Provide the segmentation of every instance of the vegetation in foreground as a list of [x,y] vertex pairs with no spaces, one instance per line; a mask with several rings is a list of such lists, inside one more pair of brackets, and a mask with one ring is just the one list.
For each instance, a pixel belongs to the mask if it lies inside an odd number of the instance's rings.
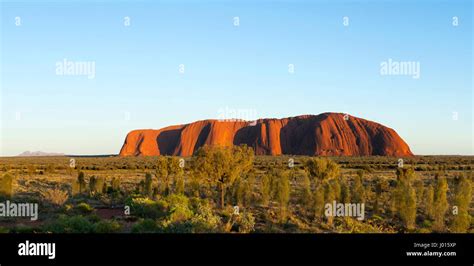
[[[252,150],[245,146],[229,147],[203,147],[192,158],[164,157],[133,157],[74,158],[60,157],[0,158],[0,203],[4,201],[39,203],[39,218],[36,222],[25,218],[0,217],[0,232],[20,233],[25,232],[52,233],[181,233],[361,233],[448,232],[457,233],[474,232],[472,201],[472,189],[474,156],[445,157],[441,156],[426,156],[400,159],[385,157],[307,157],[301,156],[255,157]],[[327,216],[327,204],[333,203],[364,204],[364,217]]]

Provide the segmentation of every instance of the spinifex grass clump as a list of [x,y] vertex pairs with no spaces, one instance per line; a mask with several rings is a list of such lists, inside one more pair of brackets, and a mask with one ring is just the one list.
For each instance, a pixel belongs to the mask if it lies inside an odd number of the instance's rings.
[[45,201],[54,206],[61,206],[67,201],[69,196],[67,191],[62,190],[58,188],[54,188],[52,189],[48,189],[44,191],[40,192],[44,202]]

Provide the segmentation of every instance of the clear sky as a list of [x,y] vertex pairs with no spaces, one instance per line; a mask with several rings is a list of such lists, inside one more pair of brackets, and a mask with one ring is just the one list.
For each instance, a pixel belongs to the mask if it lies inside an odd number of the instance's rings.
[[[377,1],[170,1],[2,1],[0,7],[1,83],[1,143],[0,156],[16,155],[26,150],[78,154],[103,154],[118,153],[127,133],[132,129],[153,128],[211,118],[219,118],[222,110],[247,111],[259,118],[277,118],[326,112],[342,112],[378,122],[396,130],[416,154],[474,154],[473,134],[472,1],[435,0]],[[74,62],[87,61],[95,64],[95,77],[90,79],[83,75],[57,75],[57,64],[65,59]],[[381,64],[390,59],[395,62],[414,62],[420,65],[419,79],[409,75],[381,75]],[[293,64],[294,72],[289,71],[289,64]],[[184,65],[184,73],[180,72],[180,64]]]

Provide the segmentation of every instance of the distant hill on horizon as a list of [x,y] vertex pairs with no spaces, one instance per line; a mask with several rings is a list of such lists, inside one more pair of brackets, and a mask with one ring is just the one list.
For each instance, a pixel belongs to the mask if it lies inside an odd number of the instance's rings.
[[29,152],[31,151],[26,151],[22,153],[16,156],[19,157],[31,157],[48,156],[65,156],[65,154],[63,153],[54,153],[38,151]]
[[159,155],[192,156],[196,150],[205,145],[216,146],[228,146],[245,144],[253,148],[257,155],[283,155],[336,156],[368,156],[372,155],[406,157],[414,156],[406,142],[399,136],[395,130],[375,122],[341,113],[323,113],[318,115],[304,115],[280,119],[259,119],[255,121],[233,120],[204,120],[182,125],[175,125],[156,130],[152,129],[134,130],[128,133],[120,152],[120,156],[155,156]]

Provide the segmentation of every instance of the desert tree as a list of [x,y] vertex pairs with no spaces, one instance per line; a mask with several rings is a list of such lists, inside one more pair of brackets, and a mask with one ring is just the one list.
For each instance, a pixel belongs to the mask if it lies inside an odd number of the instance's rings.
[[221,209],[225,207],[225,197],[228,187],[232,185],[234,181],[249,172],[253,165],[254,155],[253,150],[245,145],[241,146],[224,147],[210,146],[205,146],[200,148],[197,152],[194,161],[194,167],[197,174],[204,180],[213,185],[217,186],[220,193],[219,200]]
[[383,188],[383,180],[379,177],[378,176],[375,180],[374,191],[375,189],[375,196],[373,210],[375,214],[380,214],[380,207],[382,198]]
[[243,188],[244,189],[244,193],[243,198],[245,206],[248,206],[254,202],[255,198],[255,190],[256,178],[256,174],[254,169],[253,170],[252,168],[246,176]]
[[90,176],[89,179],[89,184],[88,182],[89,188],[89,194],[91,195],[93,194],[95,190],[96,184],[97,179],[96,176]]
[[423,202],[422,204],[424,213],[427,218],[432,219],[434,218],[434,190],[433,185],[430,184],[424,189]]
[[270,174],[266,173],[262,176],[261,185],[261,200],[263,205],[268,205],[269,201],[271,200],[272,192],[272,179]]
[[325,200],[325,193],[323,184],[317,184],[316,189],[315,187],[312,199],[313,197],[313,204],[314,216],[317,220],[318,219],[322,218],[324,210]]
[[[315,188],[313,192],[313,207],[315,218],[321,218],[324,213],[324,208],[325,202],[328,198],[328,196],[334,196],[335,199],[340,197],[341,192],[341,188],[338,182],[333,182],[332,180],[340,176],[340,170],[338,164],[331,160],[326,158],[312,158],[307,160],[304,164],[304,168],[307,172]],[[333,187],[329,182],[330,180],[332,183]]]
[[179,158],[171,157],[159,156],[156,165],[156,171],[155,175],[162,185],[163,186],[162,190],[165,195],[169,195],[171,191],[170,187],[171,185],[171,178],[178,179],[182,178],[184,171],[180,165]]
[[275,199],[278,201],[280,210],[280,218],[282,222],[286,221],[288,213],[288,207],[290,199],[291,188],[289,178],[289,172],[287,171],[277,171],[275,175],[274,174],[275,182]]
[[192,175],[189,179],[188,192],[189,190],[190,195],[194,196],[195,197],[200,197],[201,195],[201,187],[200,180],[197,175]]
[[416,192],[412,184],[415,177],[414,169],[409,168],[397,168],[397,181],[395,190],[393,191],[392,198],[395,209],[404,226],[409,230],[413,230],[416,225]]
[[[324,202],[323,207],[325,207],[325,204],[331,204],[332,206],[333,201],[336,201],[337,199],[336,191],[335,191],[333,186],[330,181],[325,181],[323,185],[324,195]],[[326,217],[326,221],[328,225],[332,225],[333,223],[334,215],[336,210],[332,210],[333,213],[329,214],[331,215],[325,215]]]
[[420,205],[421,207],[422,203],[424,194],[424,189],[425,191],[423,180],[415,180],[414,184],[415,192],[416,190],[417,200],[417,205]]
[[30,176],[37,174],[36,173],[36,166],[33,164],[29,164],[31,165],[28,165],[27,169]]
[[350,187],[346,179],[342,177],[341,178],[339,182],[341,187],[341,194],[340,199],[342,203],[350,203],[351,201],[351,194]]
[[353,183],[352,188],[352,192],[351,190],[352,195],[351,197],[353,202],[356,203],[365,203],[366,195],[365,189],[363,185],[363,171],[361,170],[359,171],[358,171]]
[[330,180],[328,180],[329,185],[331,190],[334,195],[334,200],[338,201],[339,202],[341,200],[341,196],[342,190],[339,178],[334,178]]
[[436,178],[436,186],[434,192],[434,199],[433,212],[434,216],[433,229],[434,231],[441,232],[445,230],[445,217],[449,207],[447,197],[448,188],[448,184],[446,178],[442,177],[437,173]]
[[239,177],[235,180],[233,185],[232,186],[232,192],[231,194],[232,198],[231,200],[235,202],[237,205],[242,206],[248,206],[250,203],[252,199],[253,193],[253,188],[255,180],[255,174],[251,169],[245,176]]
[[453,208],[456,208],[456,210],[453,209],[453,216],[452,221],[450,227],[451,232],[461,233],[465,233],[469,229],[471,221],[471,217],[469,213],[469,209],[472,198],[472,185],[470,180],[465,177],[461,174],[455,181],[456,181],[455,191],[454,195]]
[[306,172],[303,172],[302,177],[301,185],[300,198],[299,200],[302,205],[306,210],[310,210],[313,208],[311,207],[312,201],[312,197],[311,182],[309,177]]
[[112,192],[116,192],[120,191],[121,182],[120,178],[113,177],[111,181],[111,190]]
[[10,198],[13,194],[13,183],[14,179],[13,176],[7,173],[0,178],[0,196],[6,197]]
[[100,181],[99,181],[101,185],[99,187],[98,185],[98,190],[100,189],[103,194],[107,193],[107,185],[106,178],[104,177],[99,177]]
[[80,191],[79,182],[76,180],[72,182],[71,187],[71,194],[74,196],[80,193]]
[[106,190],[106,185],[105,178],[101,176],[91,176],[89,180],[89,193],[92,195],[96,195],[105,192],[104,189]]
[[151,197],[153,193],[153,181],[151,173],[146,173],[145,175],[145,179],[143,185],[143,192],[146,196]]
[[323,181],[335,178],[339,176],[340,170],[338,164],[331,160],[326,158],[310,158],[305,163],[305,169],[308,173],[310,177],[315,183],[319,183]]
[[175,177],[175,193],[178,194],[184,194],[185,190],[185,182],[184,175],[181,174]]
[[80,171],[78,174],[77,180],[79,188],[79,193],[83,193],[86,189],[85,175],[84,172]]

